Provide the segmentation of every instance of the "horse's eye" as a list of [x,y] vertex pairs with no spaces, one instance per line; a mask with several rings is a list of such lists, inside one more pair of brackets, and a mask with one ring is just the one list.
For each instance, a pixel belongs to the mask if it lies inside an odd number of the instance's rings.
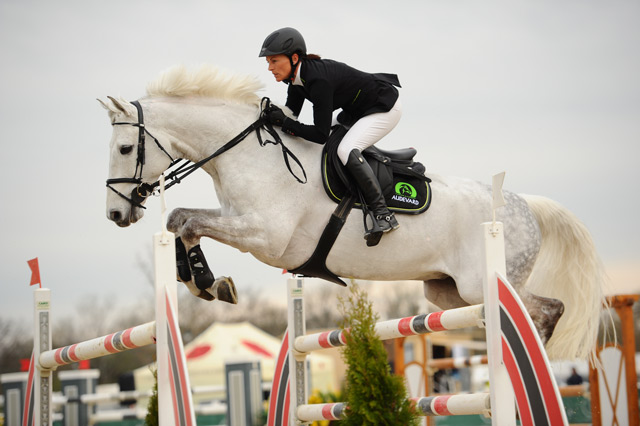
[[121,147],[120,148],[120,152],[122,155],[126,155],[131,153],[133,149],[133,146],[131,145],[125,145]]

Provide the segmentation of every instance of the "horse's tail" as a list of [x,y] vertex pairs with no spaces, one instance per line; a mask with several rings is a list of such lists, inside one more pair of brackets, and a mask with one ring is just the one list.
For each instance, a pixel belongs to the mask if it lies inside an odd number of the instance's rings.
[[527,283],[527,289],[534,294],[559,299],[565,304],[565,310],[546,346],[549,357],[555,359],[592,358],[594,354],[601,312],[606,303],[604,295],[605,275],[603,265],[596,251],[591,235],[583,223],[571,212],[556,202],[543,197],[523,195],[540,226],[542,241],[541,248]]

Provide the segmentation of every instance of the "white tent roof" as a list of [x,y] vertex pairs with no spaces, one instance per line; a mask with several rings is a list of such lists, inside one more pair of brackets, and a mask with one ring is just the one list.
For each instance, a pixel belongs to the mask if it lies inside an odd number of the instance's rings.
[[[185,353],[187,360],[187,366],[192,387],[198,386],[225,385],[225,362],[236,362],[244,360],[260,360],[263,382],[272,382],[276,359],[280,350],[281,340],[259,329],[248,322],[239,323],[215,323],[185,346]],[[330,357],[318,353],[311,356],[311,364],[313,387],[324,391],[336,389],[333,380],[334,360]],[[153,384],[153,378],[148,365],[134,370],[135,383],[138,390],[150,389]]]
[[[230,361],[236,362],[244,360],[260,360],[264,380],[271,380],[273,376],[274,360],[280,349],[281,341],[247,322],[229,324],[215,323],[192,341],[185,346],[185,350],[192,386],[201,385],[197,382],[202,376],[209,377],[220,374],[220,384],[224,383],[224,363]],[[214,384],[208,381],[207,385]]]

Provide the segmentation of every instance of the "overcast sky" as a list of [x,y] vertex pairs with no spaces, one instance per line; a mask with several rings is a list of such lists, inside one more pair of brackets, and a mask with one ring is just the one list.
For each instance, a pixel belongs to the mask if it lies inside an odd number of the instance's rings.
[[[420,160],[434,173],[470,177],[490,184],[492,174],[507,171],[505,187],[515,192],[545,195],[565,205],[586,223],[608,268],[640,269],[640,228],[638,224],[640,167],[640,3],[636,0],[497,0],[336,1],[280,3],[249,1],[70,1],[0,0],[0,137],[3,161],[0,167],[0,222],[4,225],[0,255],[0,318],[31,321],[32,298],[27,260],[38,256],[44,285],[52,289],[54,315],[73,314],[73,305],[91,295],[133,307],[150,293],[139,264],[149,260],[152,234],[160,228],[158,199],[151,199],[143,221],[122,230],[105,218],[105,203],[110,127],[106,114],[94,98],[119,95],[131,100],[144,96],[145,84],[171,65],[214,64],[232,71],[257,75],[266,84],[262,94],[284,103],[286,86],[274,82],[258,52],[265,35],[282,26],[294,26],[304,34],[309,51],[370,72],[395,72],[401,77],[404,115],[397,129],[379,144],[385,148],[417,146]],[[284,297],[286,282],[280,271],[261,264],[251,256],[210,241],[202,244],[216,274],[233,276],[239,288],[263,289],[264,297]],[[168,207],[214,207],[218,205],[207,175],[198,174],[167,193]]]

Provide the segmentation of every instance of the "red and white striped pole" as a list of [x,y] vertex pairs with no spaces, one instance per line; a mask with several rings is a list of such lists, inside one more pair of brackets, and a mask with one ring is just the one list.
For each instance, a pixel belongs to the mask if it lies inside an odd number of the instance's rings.
[[47,369],[53,369],[59,366],[100,357],[124,351],[149,345],[155,343],[155,333],[156,323],[153,321],[138,326],[97,338],[52,350],[41,353],[39,358],[41,367]]
[[[449,310],[384,321],[375,324],[375,330],[378,337],[382,340],[387,340],[414,335],[424,334],[433,332],[459,329],[463,328],[483,326],[484,310],[484,305],[474,305]],[[309,352],[322,349],[342,346],[346,344],[343,330],[334,330],[295,337],[295,349],[299,352]]]
[[[483,415],[489,418],[490,412],[490,397],[488,393],[477,393],[475,394],[447,395],[416,398],[411,398],[412,403],[418,414],[424,416],[476,415]],[[297,410],[297,417],[300,422],[308,422],[324,420],[340,420],[344,418],[346,404],[342,402],[336,403],[308,404],[299,406]]]

